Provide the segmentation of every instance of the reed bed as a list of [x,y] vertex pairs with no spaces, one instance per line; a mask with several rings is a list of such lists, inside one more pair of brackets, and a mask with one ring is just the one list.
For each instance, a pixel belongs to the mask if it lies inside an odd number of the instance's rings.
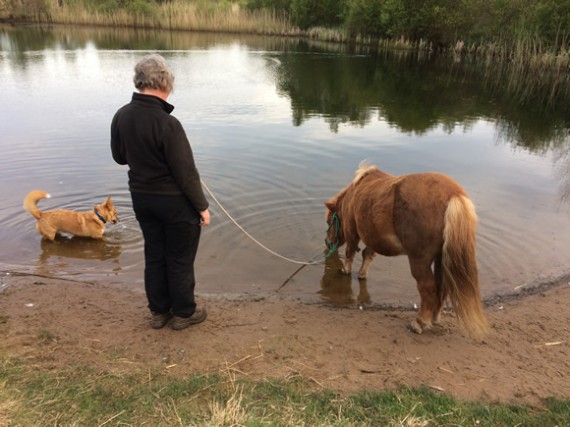
[[117,9],[110,11],[91,10],[79,5],[71,5],[63,7],[51,6],[49,14],[51,22],[57,24],[68,24],[91,25],[119,27],[133,27],[155,29],[225,32],[271,35],[301,35],[300,31],[291,25],[289,21],[269,10],[251,11],[242,10],[236,5],[226,7],[218,6],[213,8],[201,7],[197,4],[181,1],[173,1],[162,5],[156,5],[138,10]]
[[476,43],[469,45],[460,40],[448,50],[455,55],[463,55],[483,59],[486,64],[501,63],[507,63],[512,64],[512,68],[531,69],[537,69],[546,68],[565,72],[570,71],[570,44],[564,43],[559,46],[545,46],[538,38],[528,37],[521,37],[513,41],[501,40],[488,42]]

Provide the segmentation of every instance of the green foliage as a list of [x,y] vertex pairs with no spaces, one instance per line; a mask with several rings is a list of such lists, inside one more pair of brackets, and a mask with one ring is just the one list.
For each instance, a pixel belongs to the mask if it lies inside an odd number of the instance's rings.
[[570,0],[316,0],[243,0],[244,7],[251,10],[268,9],[284,13],[291,18],[293,24],[303,29],[314,27],[330,27],[343,26],[350,34],[383,37],[403,38],[415,41],[426,40],[440,46],[448,47],[459,40],[468,41],[507,39],[513,40],[522,35],[538,36],[548,43],[568,43],[570,27]]
[[344,15],[344,22],[347,29],[351,34],[363,34],[383,37],[387,35],[387,33],[381,22],[382,10],[385,0],[349,0]]
[[539,2],[533,3],[528,21],[529,25],[535,32],[543,37],[547,41],[560,43],[564,41],[567,43],[570,36],[570,0],[544,0]]
[[291,0],[291,15],[292,23],[302,29],[306,29],[319,26],[328,27],[334,27],[342,24],[342,16],[345,4],[345,0]]
[[492,6],[491,10],[493,15],[490,24],[490,28],[486,28],[487,32],[489,33],[493,32],[495,36],[504,36],[508,34],[519,34],[524,24],[524,16],[531,8],[532,4],[534,4],[534,0],[496,0]]
[[384,6],[382,11],[381,22],[385,29],[386,33],[394,37],[403,37],[415,40],[423,39],[439,45],[448,45],[466,36],[474,25],[474,13],[475,5],[473,1],[461,0],[384,0]]

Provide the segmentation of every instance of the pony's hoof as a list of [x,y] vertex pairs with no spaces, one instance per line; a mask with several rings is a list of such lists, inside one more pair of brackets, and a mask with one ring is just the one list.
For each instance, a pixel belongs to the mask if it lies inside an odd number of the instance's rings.
[[340,269],[340,273],[344,274],[345,275],[350,275],[351,273],[351,271],[349,270],[347,271],[344,267]]
[[408,325],[408,329],[412,332],[419,334],[422,334],[423,330],[423,329],[419,323],[418,324],[417,320],[412,320]]

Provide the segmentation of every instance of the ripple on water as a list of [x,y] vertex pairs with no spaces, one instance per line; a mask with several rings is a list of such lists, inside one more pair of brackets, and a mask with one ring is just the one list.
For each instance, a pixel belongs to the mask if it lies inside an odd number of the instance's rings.
[[[437,124],[419,133],[400,130],[395,119],[388,122],[377,108],[379,98],[361,108],[366,120],[335,122],[334,114],[320,113],[318,105],[282,85],[311,73],[300,60],[290,76],[283,75],[282,52],[275,52],[277,61],[243,49],[227,51],[219,44],[212,53],[206,48],[167,54],[179,76],[174,96],[175,114],[188,131],[202,178],[231,215],[254,237],[282,255],[301,260],[321,259],[324,251],[324,202],[349,183],[359,162],[367,158],[390,170],[406,173],[424,170],[447,170],[476,197],[480,219],[478,247],[482,290],[488,293],[501,292],[545,274],[558,274],[569,265],[567,246],[570,236],[567,212],[554,212],[554,190],[559,184],[551,177],[551,159],[522,148],[515,151],[492,136],[498,132],[491,120],[466,119],[470,124],[461,133]],[[14,72],[3,73],[5,111],[1,137],[0,178],[4,185],[0,212],[3,242],[0,252],[3,268],[77,278],[95,277],[142,286],[143,266],[143,239],[132,210],[127,184],[127,168],[113,163],[109,151],[109,122],[114,111],[128,100],[132,89],[127,86],[135,58],[143,52],[92,49],[93,67],[81,67],[84,52],[51,47],[19,56],[17,61],[5,56],[5,66]],[[212,202],[212,225],[204,230],[196,264],[200,292],[222,293],[275,292],[298,267],[266,252],[241,233]],[[338,274],[340,260],[305,268],[288,282],[280,293],[305,298],[320,296],[354,303],[369,290],[373,302],[418,302],[417,291],[405,257],[390,258],[376,257],[366,283]],[[21,208],[23,195],[37,187],[50,192],[54,198],[40,202],[41,209],[64,208],[87,211],[110,194],[118,207],[121,223],[108,226],[104,240],[97,242],[63,237],[54,242],[42,242],[34,229],[34,219]],[[311,67],[314,52],[305,52],[307,66]],[[288,77],[284,83],[273,79]]]

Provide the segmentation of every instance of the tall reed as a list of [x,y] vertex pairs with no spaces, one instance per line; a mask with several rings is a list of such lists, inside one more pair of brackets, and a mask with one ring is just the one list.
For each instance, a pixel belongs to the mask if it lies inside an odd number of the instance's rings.
[[237,4],[229,6],[218,2],[212,7],[201,6],[197,3],[177,0],[159,5],[154,5],[138,10],[117,9],[109,11],[92,10],[82,5],[70,4],[63,7],[50,6],[50,12],[51,22],[59,24],[71,24],[94,25],[121,27],[135,27],[155,29],[249,33],[272,35],[298,35],[299,31],[291,25],[286,18],[268,10],[251,11],[241,10]]

